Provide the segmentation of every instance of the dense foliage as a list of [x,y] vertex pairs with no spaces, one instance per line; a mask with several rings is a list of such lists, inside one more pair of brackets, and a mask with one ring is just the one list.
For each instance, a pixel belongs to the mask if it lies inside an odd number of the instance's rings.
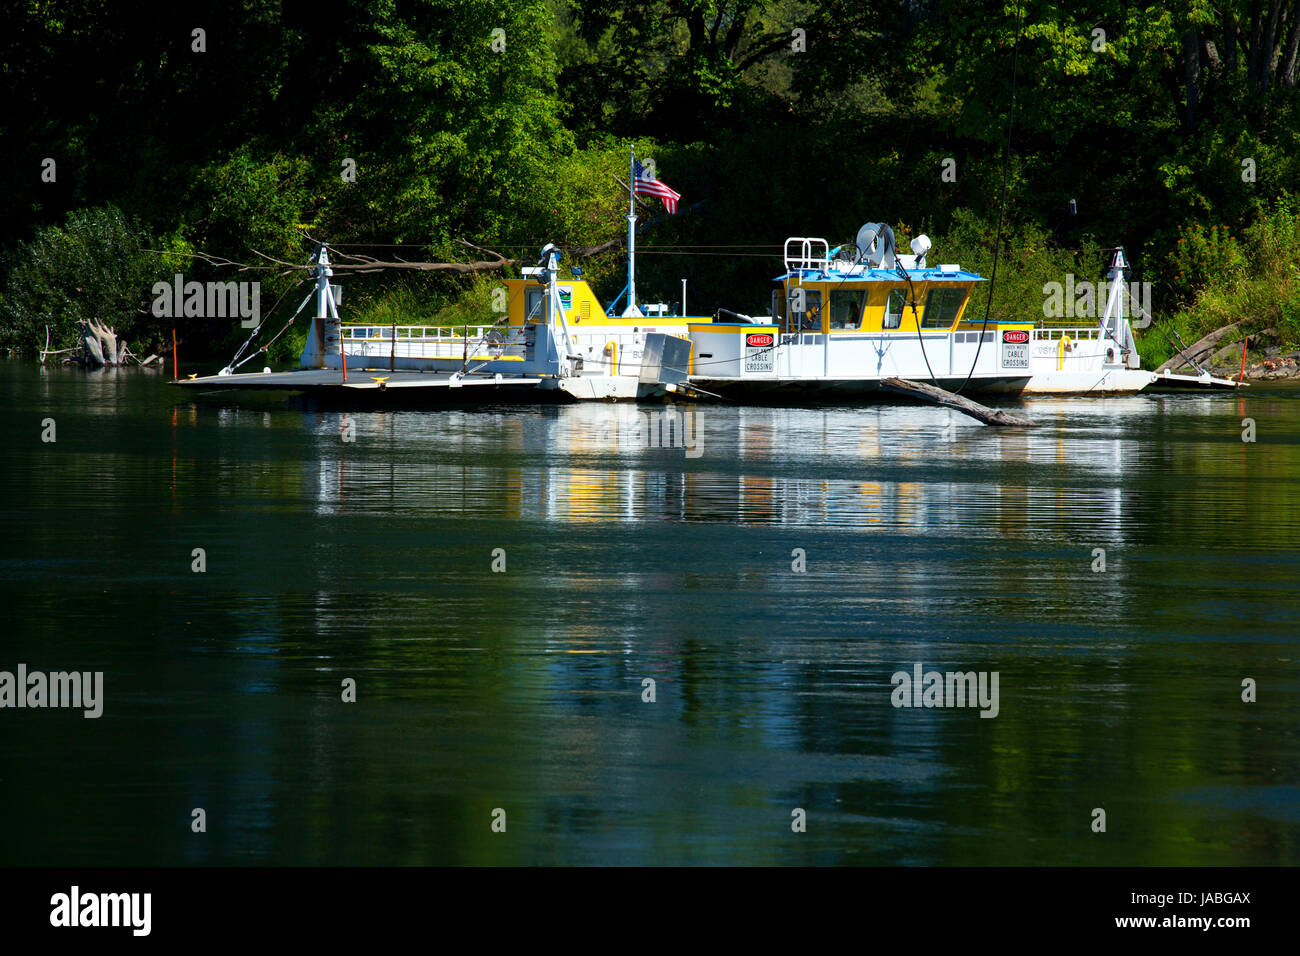
[[[995,243],[1014,59],[1016,102],[995,315],[1041,314],[1043,284],[1068,272],[1099,279],[1103,247],[1124,244],[1153,291],[1157,326],[1142,345],[1150,360],[1168,353],[1164,322],[1188,335],[1239,319],[1300,345],[1300,228],[1293,184],[1300,180],[1300,0],[1172,0],[1161,5],[1102,0],[898,0],[881,3],[781,0],[335,0],[113,4],[54,0],[11,8],[0,43],[0,162],[12,173],[0,201],[0,345],[31,350],[92,312],[139,340],[161,342],[173,323],[148,314],[149,287],[183,269],[188,279],[245,278],[185,256],[196,250],[244,262],[305,259],[313,238],[410,258],[464,258],[460,238],[527,260],[545,240],[590,253],[582,264],[603,296],[621,289],[628,146],[633,144],[684,197],[676,217],[655,202],[641,212],[640,298],[676,301],[685,276],[692,310],[765,311],[782,239],[793,233],[847,241],[867,219],[931,234],[937,258],[989,272]],[[482,278],[379,274],[350,279],[353,314],[468,317],[491,298]],[[223,348],[243,334],[234,322],[182,328],[196,346]],[[290,281],[266,271],[265,307]]]

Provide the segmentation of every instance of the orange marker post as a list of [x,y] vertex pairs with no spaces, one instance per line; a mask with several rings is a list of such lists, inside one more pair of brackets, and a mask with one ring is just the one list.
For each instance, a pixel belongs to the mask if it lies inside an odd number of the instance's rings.
[[1239,385],[1244,379],[1244,374],[1249,336],[1246,336],[1243,342],[1243,349],[1241,365],[1241,371],[1239,377]]
[[179,379],[177,357],[177,347],[176,332],[173,327],[173,380],[178,381]]

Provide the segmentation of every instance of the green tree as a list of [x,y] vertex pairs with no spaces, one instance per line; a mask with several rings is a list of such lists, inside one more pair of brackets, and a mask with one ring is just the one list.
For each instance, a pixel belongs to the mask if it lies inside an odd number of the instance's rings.
[[30,350],[43,343],[48,326],[52,348],[73,346],[77,321],[94,318],[112,327],[139,352],[139,339],[157,336],[148,314],[151,287],[159,272],[160,256],[151,250],[152,239],[141,225],[111,205],[73,212],[62,226],[46,226],[31,241],[20,244],[11,262],[7,262],[8,279],[2,302],[4,321],[0,326],[1,344],[8,348]]

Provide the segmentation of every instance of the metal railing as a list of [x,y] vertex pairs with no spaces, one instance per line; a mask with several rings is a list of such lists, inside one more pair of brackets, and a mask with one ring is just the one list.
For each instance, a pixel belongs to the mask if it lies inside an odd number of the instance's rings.
[[399,340],[442,341],[454,340],[463,341],[467,337],[472,341],[483,338],[486,333],[494,329],[508,330],[501,326],[438,326],[342,325],[341,329],[342,337],[348,340],[389,340],[395,337]]
[[1076,325],[1060,324],[1052,320],[1040,320],[1036,323],[1033,333],[1036,338],[1047,338],[1046,333],[1050,333],[1050,338],[1058,339],[1063,335],[1067,335],[1072,339],[1081,339],[1096,338],[1101,335],[1100,327],[1096,323],[1090,326],[1080,327]]
[[[787,271],[804,270],[825,270],[828,264],[829,252],[829,244],[824,238],[812,237],[789,237],[785,242],[783,257]],[[798,256],[791,256],[791,244],[798,244]],[[819,248],[821,256],[813,255]]]
[[1099,326],[1095,325],[1090,327],[1043,326],[1035,328],[1032,333],[1033,337],[1036,341],[1059,341],[1063,336],[1067,336],[1073,341],[1098,339],[1102,335]]
[[367,357],[476,359],[481,360],[524,355],[524,328],[500,326],[411,326],[345,325],[340,327],[340,337],[349,355]]

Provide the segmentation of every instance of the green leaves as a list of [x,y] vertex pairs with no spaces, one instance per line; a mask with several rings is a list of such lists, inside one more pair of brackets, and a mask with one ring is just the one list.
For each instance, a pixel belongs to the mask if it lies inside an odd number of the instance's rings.
[[5,264],[8,277],[0,310],[0,344],[10,348],[31,349],[44,342],[44,328],[49,327],[52,348],[71,347],[77,321],[93,318],[109,325],[133,344],[149,327],[145,312],[152,283],[160,278],[160,257],[149,250],[150,238],[141,226],[112,205],[73,212],[61,226],[49,226],[39,230],[32,241],[21,243]]
[[397,9],[393,3],[378,4],[366,39],[366,70],[370,79],[344,111],[343,122],[358,131],[359,164],[368,171],[356,181],[371,210],[388,223],[397,239],[441,241],[463,233],[479,236],[495,232],[512,200],[544,180],[548,159],[564,152],[569,140],[558,118],[552,17],[545,2],[501,5],[484,0],[428,1]]
[[200,170],[193,185],[192,199],[195,208],[202,211],[201,217],[191,223],[190,229],[203,249],[221,249],[234,258],[247,256],[254,250],[279,258],[298,259],[303,248],[295,225],[306,218],[310,207],[310,166],[303,158],[268,152],[246,143],[224,160]]

